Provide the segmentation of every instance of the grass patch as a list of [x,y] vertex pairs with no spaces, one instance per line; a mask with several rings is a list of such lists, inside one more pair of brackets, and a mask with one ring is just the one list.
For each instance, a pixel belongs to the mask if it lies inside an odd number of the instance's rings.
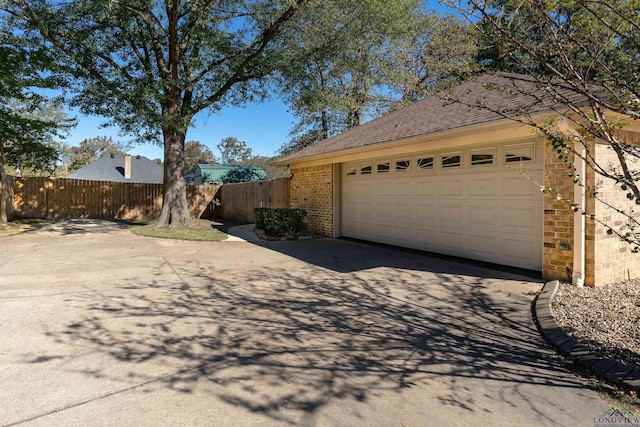
[[10,221],[6,224],[0,224],[0,235],[10,235],[19,234],[27,231],[31,229],[34,224],[38,224],[43,222],[45,220],[37,219],[21,219],[19,220],[14,220]]
[[216,221],[202,220],[194,220],[194,226],[189,228],[176,228],[172,229],[168,228],[155,228],[152,221],[129,221],[129,228],[132,233],[143,236],[149,237],[171,239],[198,241],[221,241],[226,239],[227,235],[224,231],[225,225]]

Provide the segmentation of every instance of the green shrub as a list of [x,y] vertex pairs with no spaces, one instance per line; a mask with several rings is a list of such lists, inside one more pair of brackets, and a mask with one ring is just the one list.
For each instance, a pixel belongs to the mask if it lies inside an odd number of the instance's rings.
[[256,227],[265,231],[268,235],[276,237],[285,237],[287,238],[296,237],[307,233],[307,226],[304,219],[308,213],[303,209],[293,208],[278,208],[274,209],[266,208],[254,208],[254,215]]

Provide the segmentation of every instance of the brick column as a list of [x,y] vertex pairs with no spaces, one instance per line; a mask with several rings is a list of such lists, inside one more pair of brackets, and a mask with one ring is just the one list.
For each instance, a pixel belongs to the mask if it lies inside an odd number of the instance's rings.
[[324,165],[291,169],[292,176],[290,190],[290,203],[292,208],[303,208],[308,212],[307,221],[310,229],[315,233],[324,236],[333,236],[334,217],[333,190],[333,164]]

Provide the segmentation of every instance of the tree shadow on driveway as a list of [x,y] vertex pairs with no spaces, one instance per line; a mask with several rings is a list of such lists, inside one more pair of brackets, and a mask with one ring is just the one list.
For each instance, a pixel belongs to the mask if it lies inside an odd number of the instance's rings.
[[29,234],[57,236],[64,236],[103,233],[113,233],[119,231],[128,229],[128,222],[124,220],[98,219],[79,218],[62,218],[46,220],[32,224],[29,230],[25,231],[24,234]]
[[[397,255],[391,260],[388,251],[351,244],[348,253],[335,254],[330,243],[314,243],[304,262],[257,266],[246,269],[220,269],[203,262],[183,260],[158,265],[157,276],[142,283],[133,277],[111,290],[78,294],[72,298],[87,307],[81,319],[49,331],[57,340],[95,348],[120,363],[133,366],[168,360],[180,370],[159,378],[140,370],[129,374],[134,382],[156,381],[179,393],[190,393],[208,383],[212,394],[222,402],[292,425],[306,424],[315,416],[339,402],[350,402],[351,415],[358,419],[367,404],[385,395],[412,392],[430,406],[471,414],[494,415],[498,408],[530,420],[535,424],[572,424],[575,416],[556,396],[573,389],[579,395],[585,392],[576,380],[562,370],[544,345],[530,319],[530,297],[524,293],[540,287],[516,276],[410,254]],[[97,376],[109,375],[107,369],[86,373]]]

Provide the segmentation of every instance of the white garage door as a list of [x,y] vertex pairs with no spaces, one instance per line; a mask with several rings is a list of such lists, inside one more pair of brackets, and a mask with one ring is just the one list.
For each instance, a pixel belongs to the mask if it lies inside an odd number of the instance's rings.
[[537,184],[542,182],[541,142],[529,142],[426,153],[421,153],[342,164],[341,183],[341,232],[343,236],[407,247],[540,271],[542,267],[543,207],[542,194]]

